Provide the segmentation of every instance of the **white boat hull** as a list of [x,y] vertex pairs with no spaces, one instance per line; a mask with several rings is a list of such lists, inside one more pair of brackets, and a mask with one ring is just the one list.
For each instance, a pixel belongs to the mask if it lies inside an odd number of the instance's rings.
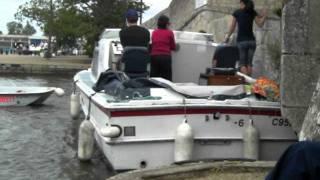
[[55,88],[47,87],[0,87],[0,107],[17,106],[21,106],[32,105],[41,104],[53,93]]
[[[125,169],[152,168],[174,163],[174,139],[176,129],[185,117],[184,112],[183,104],[170,106],[166,105],[152,106],[139,106],[139,102],[135,102],[136,106],[128,107],[123,107],[119,104],[106,104],[99,101],[106,96],[104,93],[97,93],[91,98],[90,119],[95,128],[95,137],[98,145],[114,169],[121,170]],[[251,102],[251,107],[248,107],[247,103],[240,100],[216,102],[197,104],[190,104],[196,100],[186,99],[187,105],[186,117],[194,132],[195,138],[193,157],[193,161],[209,159],[243,159],[242,142],[242,134],[247,123],[251,117],[260,133],[260,156],[259,160],[277,160],[285,149],[291,144],[297,141],[296,136],[292,130],[287,120],[281,118],[280,113],[280,108],[278,103],[258,102]],[[85,114],[88,115],[89,105],[89,96],[94,92],[86,91],[91,89],[80,82],[77,84],[80,90],[80,102]],[[109,138],[101,136],[101,128],[106,127],[108,124],[120,127],[122,134],[117,138]],[[129,135],[124,132],[126,128],[134,128],[134,133]]]
[[[100,137],[96,136],[97,143],[114,169],[121,170],[133,169],[148,168],[154,168],[169,165],[174,163],[174,144],[173,140],[169,141],[148,141],[136,143],[112,144],[107,143]],[[237,140],[227,139],[225,140],[196,140],[194,143],[193,161],[227,160],[239,160],[243,159],[242,150],[242,140]],[[277,160],[287,147],[296,141],[287,141],[269,140],[263,141],[260,142],[261,153],[262,155],[261,160]]]

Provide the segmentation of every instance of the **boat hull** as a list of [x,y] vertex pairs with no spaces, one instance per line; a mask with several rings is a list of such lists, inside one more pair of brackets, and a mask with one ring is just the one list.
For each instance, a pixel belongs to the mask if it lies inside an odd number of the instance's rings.
[[9,87],[1,88],[0,86],[0,107],[16,106],[20,106],[35,105],[41,104],[54,92],[54,88],[42,87],[13,87],[7,88]]
[[[145,141],[130,143],[111,144],[104,141],[102,137],[96,134],[97,143],[114,169],[118,170],[122,170],[146,168],[154,168],[169,165],[174,163],[174,140]],[[242,140],[228,139],[223,140],[214,139],[210,140],[195,140],[194,144],[193,157],[192,161],[196,162],[199,161],[222,160],[246,160],[243,158],[242,145]],[[262,140],[260,143],[261,153],[261,160],[271,161],[270,160],[276,161],[289,145],[297,141],[291,140],[282,141],[276,140]]]
[[[115,170],[147,168],[153,168],[174,163],[174,141],[176,130],[180,123],[186,118],[193,130],[194,136],[194,145],[192,161],[216,159],[243,159],[243,143],[242,134],[250,119],[253,119],[255,125],[260,133],[260,147],[259,160],[277,160],[286,148],[293,143],[297,141],[296,135],[292,130],[288,121],[282,118],[279,107],[264,107],[252,105],[251,107],[236,105],[225,102],[224,106],[212,104],[213,105],[190,105],[185,112],[183,106],[170,107],[166,106],[157,107],[147,106],[143,108],[135,107],[129,108],[109,107],[105,107],[97,101],[99,93],[90,99],[90,120],[95,128],[95,137],[98,145]],[[122,134],[116,138],[109,138],[101,136],[101,128],[106,127],[109,125],[113,125],[121,128]],[[89,95],[83,91],[80,91],[80,100],[84,113],[88,116],[89,104]]]

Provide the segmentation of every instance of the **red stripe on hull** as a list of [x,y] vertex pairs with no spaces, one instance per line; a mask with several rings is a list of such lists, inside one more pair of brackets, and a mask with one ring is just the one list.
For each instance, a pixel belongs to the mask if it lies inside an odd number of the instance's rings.
[[[203,108],[187,108],[186,113],[187,114],[211,114],[219,112],[219,113],[226,114],[252,115],[276,116],[281,116],[281,112],[282,111],[273,109],[253,108],[249,109],[244,107],[234,108],[225,107],[217,108],[218,107],[210,108],[205,107]],[[125,110],[117,110],[105,108],[100,105],[96,102],[92,100],[91,102],[94,104],[102,111],[111,118],[112,117],[121,117],[142,116],[155,116],[174,115],[178,115],[185,114],[185,112],[184,108],[158,109],[147,109],[143,110],[139,109]],[[85,94],[83,91],[82,92]]]
[[[224,114],[228,114],[253,115],[257,115],[276,116],[281,116],[281,112],[276,110],[272,110],[254,109],[250,110],[246,109],[232,109],[226,108],[222,109],[214,108],[210,108],[206,109],[187,109],[186,114],[211,114],[219,112],[220,113]],[[153,116],[174,115],[178,115],[185,114],[185,113],[184,109],[162,109],[158,110],[142,110],[122,111],[110,111],[109,110],[111,117],[116,117],[135,116]],[[106,109],[104,109],[104,112],[109,111]]]

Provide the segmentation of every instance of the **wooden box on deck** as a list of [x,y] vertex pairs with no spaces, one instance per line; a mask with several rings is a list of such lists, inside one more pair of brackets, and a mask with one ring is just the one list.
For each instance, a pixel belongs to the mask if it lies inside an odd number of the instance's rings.
[[244,78],[240,76],[234,75],[209,75],[208,78],[207,84],[210,85],[235,85],[244,84]]

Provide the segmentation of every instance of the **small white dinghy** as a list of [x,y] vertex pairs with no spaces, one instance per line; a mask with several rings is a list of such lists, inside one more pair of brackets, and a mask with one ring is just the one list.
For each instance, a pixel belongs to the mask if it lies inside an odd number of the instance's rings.
[[42,104],[53,92],[58,96],[63,96],[64,94],[64,90],[60,88],[52,87],[14,87],[16,86],[8,87],[2,87],[4,86],[0,87],[0,107],[14,106],[18,106],[37,105]]

